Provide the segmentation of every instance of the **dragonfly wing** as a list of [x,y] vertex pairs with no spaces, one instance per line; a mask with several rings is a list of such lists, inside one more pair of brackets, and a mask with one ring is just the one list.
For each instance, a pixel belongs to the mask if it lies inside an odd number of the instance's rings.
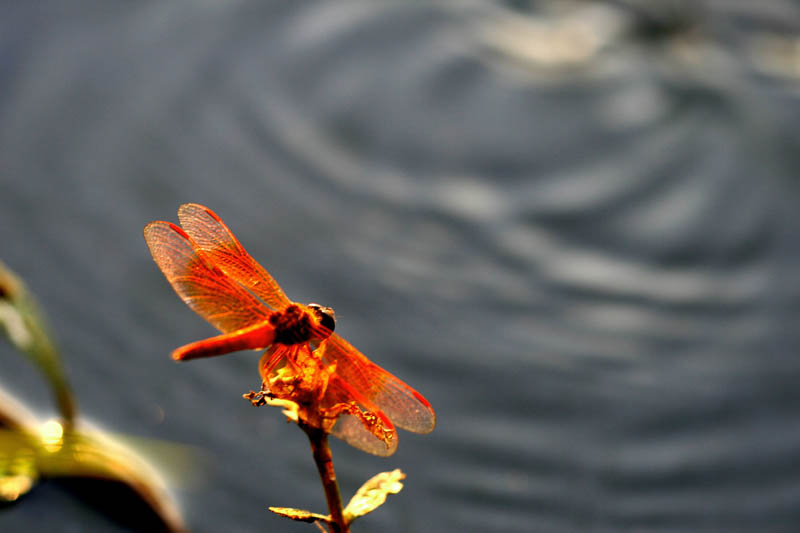
[[336,375],[343,380],[386,414],[396,426],[417,433],[430,433],[435,427],[435,413],[428,401],[419,393],[399,379],[371,361],[343,338],[334,332],[325,343],[324,357],[332,362],[336,362]]
[[246,287],[274,309],[281,310],[291,303],[272,276],[246,252],[244,248],[220,218],[211,210],[199,204],[184,204],[177,210],[181,226],[203,253],[207,256],[224,272],[231,278]]
[[348,403],[353,400],[365,411],[378,418],[382,426],[382,434],[386,437],[386,441],[379,438],[365,427],[363,423],[358,417],[348,414],[340,415],[331,431],[332,435],[365,452],[380,456],[390,456],[396,451],[398,443],[397,432],[387,416],[353,388],[334,374],[329,381],[322,404],[329,407],[340,403]]
[[179,227],[169,222],[157,221],[149,224],[144,228],[144,236],[153,258],[175,291],[190,308],[220,330],[227,333],[246,327],[267,319],[271,312],[256,298],[232,280],[201,252],[189,236]]

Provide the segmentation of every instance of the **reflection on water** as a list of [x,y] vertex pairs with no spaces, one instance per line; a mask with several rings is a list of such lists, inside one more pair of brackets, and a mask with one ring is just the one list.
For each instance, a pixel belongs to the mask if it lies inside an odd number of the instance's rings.
[[[176,300],[151,263],[139,233],[143,224],[189,200],[209,205],[226,220],[254,257],[278,277],[291,298],[333,306],[343,334],[372,359],[420,389],[436,408],[440,424],[430,438],[407,438],[391,463],[409,474],[403,494],[359,524],[365,530],[408,531],[788,531],[800,524],[798,453],[798,274],[797,41],[800,7],[783,0],[754,3],[670,2],[668,7],[629,0],[608,2],[466,3],[333,3],[276,7],[265,5],[128,6],[87,11],[77,7],[17,7],[0,24],[5,53],[0,60],[0,238],[4,258],[49,299],[85,409],[95,418],[130,431],[206,447],[219,464],[208,484],[180,494],[195,530],[288,528],[265,515],[288,494],[317,494],[301,436],[238,398],[256,384],[254,355],[174,368],[168,351],[209,331]],[[342,448],[333,451],[345,493],[376,471],[371,459]],[[13,528],[29,525],[41,503],[0,515]],[[29,391],[33,380],[4,368],[0,381]],[[59,500],[61,515],[86,524],[87,514]]]

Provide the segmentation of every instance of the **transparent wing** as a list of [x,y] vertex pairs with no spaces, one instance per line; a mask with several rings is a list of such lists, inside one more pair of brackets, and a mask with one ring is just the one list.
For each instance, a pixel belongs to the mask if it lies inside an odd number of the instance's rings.
[[175,291],[190,308],[220,330],[227,333],[249,326],[266,319],[270,313],[269,309],[213,264],[205,254],[199,253],[191,238],[179,227],[169,222],[158,221],[148,224],[144,229],[144,236],[153,258]]
[[240,283],[255,294],[274,309],[279,310],[287,306],[291,303],[272,276],[246,252],[244,248],[220,218],[211,210],[199,204],[184,204],[177,210],[181,226],[203,253],[220,269],[231,278]]
[[342,337],[333,332],[324,344],[324,358],[331,362],[336,361],[336,375],[357,391],[389,417],[395,426],[417,433],[430,433],[435,427],[435,413],[428,401],[418,392],[393,375],[371,361]]
[[[363,451],[380,456],[388,456],[394,453],[397,447],[397,432],[389,418],[378,408],[351,386],[334,373],[327,379],[324,395],[317,405],[310,405],[314,409],[330,409],[354,402],[365,413],[371,427],[375,429],[376,433],[371,432],[357,415],[339,414],[331,431],[332,435]],[[311,357],[309,344],[284,345],[275,343],[262,356],[259,362],[259,370],[265,388],[269,388],[279,398],[295,401],[302,401],[304,387],[311,385],[306,379],[316,380],[320,377],[313,377],[307,373],[306,363],[296,361],[298,352],[305,351],[306,357]],[[286,392],[284,384],[286,377],[276,380],[274,373],[284,362],[290,370],[289,375],[292,389]],[[319,361],[314,356],[312,365],[318,365]],[[297,373],[291,379],[292,371]],[[323,386],[321,382],[317,382],[317,386]],[[294,397],[296,391],[300,396]],[[294,389],[295,385],[301,388]]]
[[390,456],[396,451],[398,443],[397,432],[388,417],[380,410],[335,374],[334,373],[329,382],[322,402],[324,406],[329,407],[339,403],[346,403],[354,401],[364,410],[377,417],[383,427],[383,434],[388,436],[388,444],[369,431],[356,416],[345,414],[340,415],[331,431],[332,435],[365,452],[380,456]]

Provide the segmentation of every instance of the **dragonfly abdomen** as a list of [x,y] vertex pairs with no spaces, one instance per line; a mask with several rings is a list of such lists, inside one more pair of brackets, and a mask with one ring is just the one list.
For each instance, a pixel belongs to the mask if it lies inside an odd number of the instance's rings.
[[267,320],[252,326],[185,345],[173,351],[172,358],[176,360],[186,360],[216,356],[242,350],[258,349],[267,348],[276,341],[276,332],[274,326]]

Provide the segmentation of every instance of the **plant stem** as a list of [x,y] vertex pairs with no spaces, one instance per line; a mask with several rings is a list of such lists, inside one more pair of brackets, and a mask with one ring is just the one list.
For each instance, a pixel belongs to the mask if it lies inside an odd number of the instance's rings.
[[349,533],[350,529],[343,516],[342,502],[336,477],[330,448],[328,442],[328,434],[320,429],[300,423],[301,428],[307,433],[310,442],[315,463],[318,469],[325,493],[331,519],[331,526],[334,533]]

